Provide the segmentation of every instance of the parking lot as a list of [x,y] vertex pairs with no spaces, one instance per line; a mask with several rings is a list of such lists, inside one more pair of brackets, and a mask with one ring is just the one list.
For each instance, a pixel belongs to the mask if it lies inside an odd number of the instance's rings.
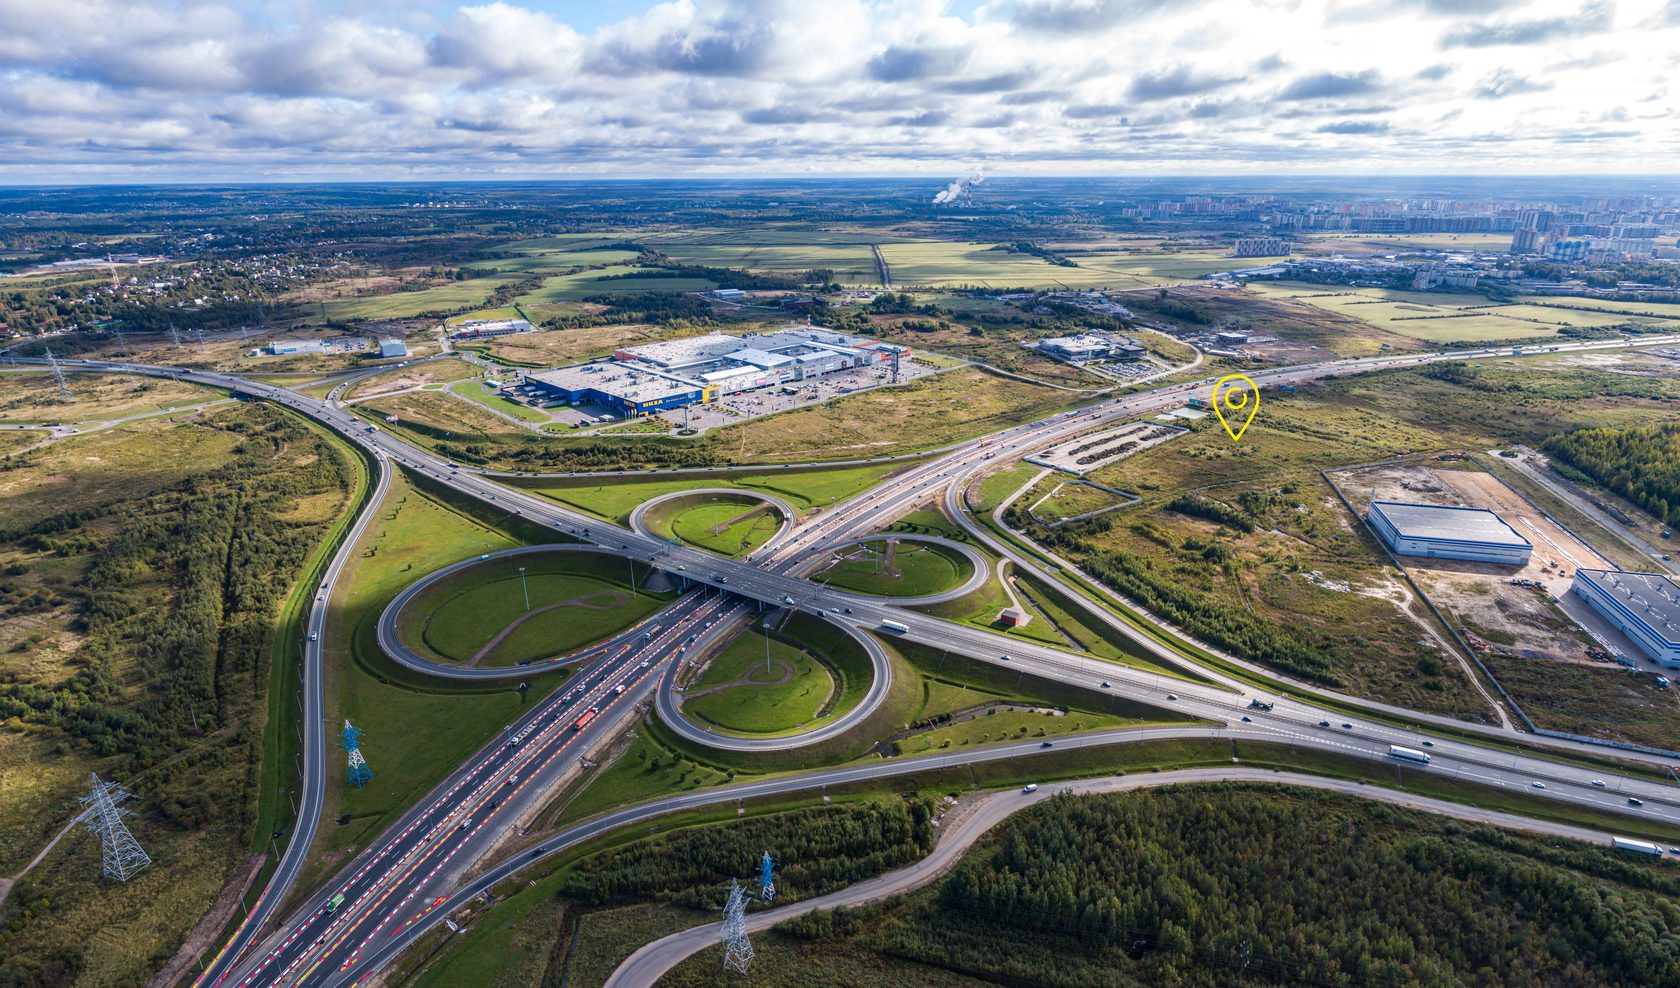
[[[714,403],[663,412],[659,415],[680,431],[686,421],[689,428],[701,431],[746,421],[767,415],[817,405],[834,398],[891,384],[892,372],[889,365],[877,365],[829,375],[824,377],[724,396]],[[934,365],[911,358],[901,362],[899,378],[901,385],[936,371]]]

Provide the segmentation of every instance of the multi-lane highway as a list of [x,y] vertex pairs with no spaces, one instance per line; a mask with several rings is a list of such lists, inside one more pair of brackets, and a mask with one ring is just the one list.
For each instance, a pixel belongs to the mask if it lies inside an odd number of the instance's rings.
[[[1658,783],[1618,778],[1595,781],[1589,771],[1526,754],[1496,754],[1476,745],[1382,724],[1344,720],[1300,701],[1279,698],[1270,712],[1251,710],[1240,684],[1182,682],[904,610],[890,602],[815,586],[798,575],[822,547],[874,532],[989,460],[1013,458],[1107,423],[1174,407],[1207,383],[1175,385],[1122,397],[956,446],[795,528],[766,559],[740,563],[603,523],[418,450],[339,407],[267,385],[211,373],[94,361],[61,362],[69,369],[148,373],[229,388],[294,407],[370,448],[384,470],[394,461],[470,495],[617,553],[656,564],[718,591],[685,596],[665,612],[661,635],[642,649],[603,650],[559,697],[543,702],[509,731],[527,739],[520,744],[498,743],[481,752],[250,953],[236,940],[205,979],[220,981],[232,967],[238,984],[338,984],[371,970],[390,955],[396,935],[424,929],[445,913],[428,909],[462,870],[493,847],[503,825],[534,799],[533,775],[553,775],[635,698],[653,687],[656,669],[679,654],[696,621],[719,620],[734,596],[805,610],[874,630],[887,620],[903,627],[902,637],[1024,672],[1170,708],[1229,728],[1161,728],[1173,737],[1210,730],[1380,759],[1391,744],[1430,747],[1435,763],[1415,770],[1447,772],[1539,796],[1628,813],[1634,832],[1639,819],[1680,821],[1675,789]],[[1504,355],[1502,350],[1334,361],[1251,374],[1262,387],[1396,366]],[[318,808],[322,769],[318,697],[313,725],[315,758],[305,758],[305,796],[313,789]],[[861,778],[900,773],[911,759],[853,769]],[[258,908],[271,911],[289,886],[277,873]],[[777,782],[788,792],[834,773],[820,773]],[[1027,753],[1000,747],[963,758],[1018,757]],[[567,718],[594,706],[598,713],[575,732]],[[1563,344],[1558,350],[1603,349],[1620,343]],[[1057,742],[1059,748],[1102,742],[1102,736]],[[308,845],[301,825],[287,850]],[[254,911],[249,929],[262,926]]]

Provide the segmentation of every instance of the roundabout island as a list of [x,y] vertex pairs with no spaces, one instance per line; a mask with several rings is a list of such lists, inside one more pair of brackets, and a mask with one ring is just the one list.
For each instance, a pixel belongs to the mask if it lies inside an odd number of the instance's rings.
[[648,500],[635,509],[628,518],[630,527],[637,532],[671,542],[679,542],[730,558],[745,558],[764,548],[776,546],[791,530],[798,513],[788,502],[763,492],[738,488],[700,488],[671,493]]

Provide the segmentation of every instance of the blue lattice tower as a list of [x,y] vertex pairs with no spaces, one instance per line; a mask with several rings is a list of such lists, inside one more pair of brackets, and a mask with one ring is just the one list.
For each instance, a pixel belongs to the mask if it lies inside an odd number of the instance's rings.
[[345,720],[339,743],[347,752],[347,780],[350,785],[359,788],[365,785],[374,776],[360,750],[361,729],[354,726],[349,721]]
[[766,850],[762,856],[759,869],[759,876],[760,890],[759,897],[761,902],[769,902],[774,899],[776,892],[773,877],[773,871],[775,863]]

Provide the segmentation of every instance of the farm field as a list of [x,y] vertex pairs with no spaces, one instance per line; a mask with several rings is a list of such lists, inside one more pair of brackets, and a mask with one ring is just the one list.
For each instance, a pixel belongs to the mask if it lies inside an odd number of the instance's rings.
[[722,244],[672,244],[659,245],[673,260],[688,264],[778,272],[800,272],[823,269],[832,270],[835,281],[845,285],[868,286],[879,285],[872,252],[866,244],[826,244],[816,243],[796,245]]
[[335,321],[407,318],[429,315],[445,315],[471,309],[482,308],[496,289],[512,281],[506,278],[477,278],[464,281],[447,283],[415,291],[405,291],[359,298],[328,299],[306,308],[313,319],[324,318]]
[[623,264],[637,259],[638,251],[620,248],[574,249],[521,248],[519,257],[499,258],[477,261],[464,265],[468,270],[479,272],[531,274],[563,273],[579,267],[597,267]]
[[[681,704],[687,713],[732,733],[771,734],[793,730],[814,720],[838,685],[825,666],[805,650],[773,638],[769,642],[770,666],[766,668],[765,637],[748,632],[736,638],[715,657]],[[718,690],[702,696],[696,694],[709,689]]]
[[887,597],[906,597],[936,594],[959,586],[972,575],[973,566],[966,558],[940,545],[901,540],[892,554],[891,569],[886,566],[887,542],[867,542],[837,550],[831,555],[840,560],[813,574],[811,578],[826,583],[834,588]]
[[1536,304],[1493,304],[1480,295],[1400,291],[1374,288],[1350,288],[1289,282],[1253,282],[1248,288],[1264,296],[1281,297],[1360,319],[1391,332],[1435,343],[1470,343],[1512,339],[1540,339],[1552,337],[1564,326],[1595,327],[1632,323],[1666,325],[1669,320],[1650,316],[1624,316],[1602,311],[1597,306],[1574,309]]
[[[661,274],[662,269],[630,265],[617,265],[599,269],[590,269],[544,278],[541,289],[520,296],[515,300],[522,305],[542,304],[584,299],[595,295],[649,292],[682,292],[706,290],[715,287],[715,283],[707,279],[681,277]],[[645,276],[627,278],[620,276],[644,272]]]

